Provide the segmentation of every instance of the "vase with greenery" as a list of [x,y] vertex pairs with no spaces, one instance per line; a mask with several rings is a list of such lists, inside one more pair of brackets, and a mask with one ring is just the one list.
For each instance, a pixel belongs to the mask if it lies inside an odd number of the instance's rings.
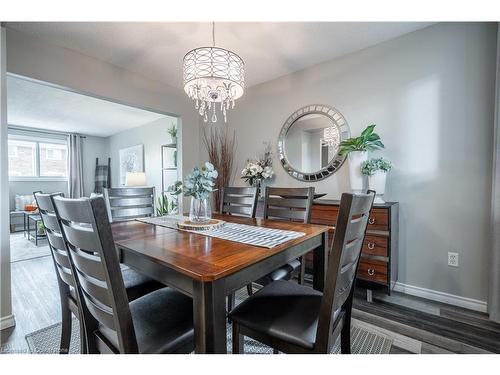
[[215,191],[215,181],[218,176],[218,172],[210,162],[206,162],[201,168],[196,167],[185,178],[182,190],[185,196],[191,196],[191,200],[189,216],[189,220],[196,223],[207,223],[211,218],[211,212],[210,197],[211,193]]
[[386,203],[382,198],[385,192],[386,180],[387,173],[393,168],[391,162],[386,159],[382,158],[373,158],[362,163],[361,167],[361,171],[363,175],[368,176],[368,184],[370,189],[375,191],[376,195],[374,203]]
[[349,163],[349,171],[351,187],[351,190],[355,192],[359,192],[363,190],[363,175],[361,172],[361,164],[367,160],[368,156],[368,152],[384,148],[384,144],[382,143],[379,135],[374,132],[375,124],[371,124],[364,129],[360,136],[348,138],[340,143],[339,155],[348,155]]
[[175,123],[172,123],[171,127],[170,127],[167,131],[171,137],[172,143],[173,144],[177,144],[177,127]]

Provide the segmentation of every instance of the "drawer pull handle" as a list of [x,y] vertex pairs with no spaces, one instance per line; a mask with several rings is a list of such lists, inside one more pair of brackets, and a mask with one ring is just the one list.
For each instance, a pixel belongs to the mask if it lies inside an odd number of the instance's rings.
[[369,220],[369,224],[372,224],[372,226],[375,222],[375,218],[370,217]]
[[373,276],[375,272],[374,269],[368,269],[368,271],[367,271],[370,276]]
[[373,250],[375,246],[375,243],[371,242],[370,241],[367,245],[368,249]]

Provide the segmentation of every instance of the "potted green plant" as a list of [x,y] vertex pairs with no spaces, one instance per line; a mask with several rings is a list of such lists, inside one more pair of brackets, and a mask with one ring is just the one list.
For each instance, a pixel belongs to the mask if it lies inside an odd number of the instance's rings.
[[169,127],[167,131],[171,137],[171,140],[172,144],[177,144],[177,127],[175,123],[172,123],[171,127],[170,128]]
[[177,181],[171,185],[167,188],[167,192],[171,195],[170,199],[167,194],[163,193],[157,198],[156,211],[156,216],[164,216],[172,213],[176,213],[178,206],[177,201],[179,197],[176,197],[182,193],[182,181]]
[[189,219],[191,222],[202,223],[208,222],[211,218],[210,194],[215,190],[215,180],[218,176],[218,173],[210,162],[206,162],[201,168],[195,167],[190,174],[186,176],[182,190],[185,196],[191,196],[191,202],[189,215]]
[[387,173],[393,168],[391,162],[386,159],[382,158],[373,158],[362,163],[361,167],[361,171],[363,175],[368,176],[368,184],[370,189],[375,191],[376,195],[374,203],[386,203],[382,198],[385,192],[386,180]]
[[380,149],[385,147],[381,141],[379,135],[374,132],[375,124],[371,124],[364,129],[360,136],[348,138],[340,143],[339,155],[348,155],[351,190],[355,192],[359,192],[363,190],[363,176],[361,172],[361,164],[368,159],[368,152]]

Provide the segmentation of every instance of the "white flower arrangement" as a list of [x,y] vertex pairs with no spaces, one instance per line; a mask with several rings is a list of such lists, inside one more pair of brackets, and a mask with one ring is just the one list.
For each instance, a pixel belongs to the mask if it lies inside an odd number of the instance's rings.
[[271,148],[269,144],[266,144],[265,152],[260,158],[259,160],[248,160],[246,165],[241,174],[241,178],[248,182],[248,183],[253,186],[256,180],[264,180],[272,178],[274,174],[274,171],[272,167],[272,159]]

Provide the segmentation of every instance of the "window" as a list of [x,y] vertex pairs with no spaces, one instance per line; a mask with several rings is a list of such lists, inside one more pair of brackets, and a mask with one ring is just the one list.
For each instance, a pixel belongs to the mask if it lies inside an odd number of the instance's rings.
[[67,177],[67,146],[62,144],[41,143],[39,144],[40,154],[40,176],[47,177]]
[[9,179],[67,179],[67,146],[63,141],[54,140],[40,141],[29,137],[9,136],[8,145],[8,153]]
[[20,177],[32,177],[36,176],[36,142],[13,140],[9,139],[8,144],[9,154],[8,160],[9,176]]

